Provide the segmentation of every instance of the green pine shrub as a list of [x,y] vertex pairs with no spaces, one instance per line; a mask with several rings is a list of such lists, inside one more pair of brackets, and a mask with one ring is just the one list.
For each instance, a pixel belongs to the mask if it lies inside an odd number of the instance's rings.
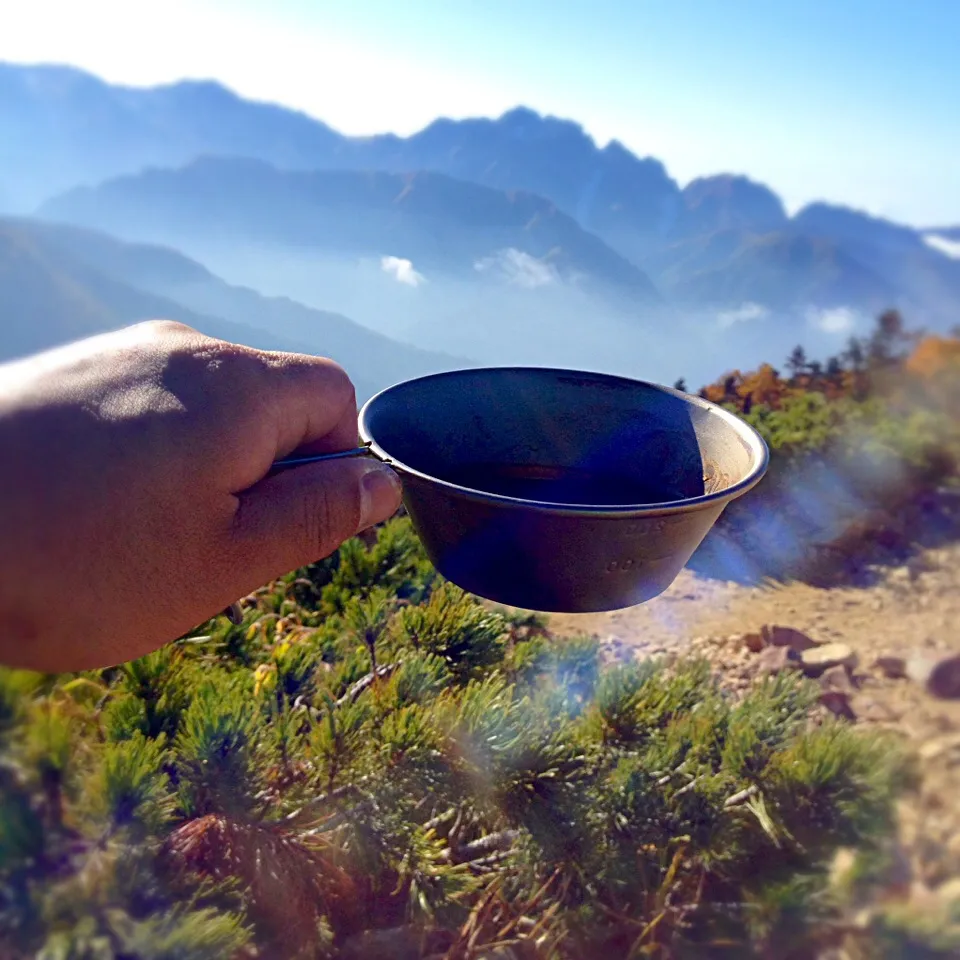
[[[893,805],[906,771],[893,745],[838,722],[815,725],[810,715],[816,692],[792,676],[768,680],[736,704],[719,689],[705,660],[602,668],[595,639],[551,637],[542,618],[489,608],[436,576],[405,519],[385,524],[371,547],[352,540],[331,559],[282,578],[245,600],[243,625],[217,618],[174,645],[117,669],[51,678],[0,670],[0,944],[3,955],[78,958],[334,957],[383,955],[380,931],[412,931],[423,948],[462,958],[507,943],[522,957],[810,956],[845,923],[844,903],[830,887],[830,864],[839,847],[879,852],[892,829]],[[879,942],[924,944],[936,942],[892,915],[874,924]]]

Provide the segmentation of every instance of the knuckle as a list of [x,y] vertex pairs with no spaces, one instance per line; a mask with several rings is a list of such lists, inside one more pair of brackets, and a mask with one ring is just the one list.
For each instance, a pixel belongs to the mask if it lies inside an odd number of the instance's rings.
[[194,350],[195,359],[202,364],[208,375],[217,382],[229,387],[230,391],[235,391],[238,399],[257,394],[265,385],[265,376],[262,362],[256,351],[242,345],[223,340],[207,339]]
[[234,417],[242,420],[262,418],[271,407],[270,386],[266,369],[257,352],[249,348],[223,341],[217,341],[210,345],[204,356],[207,372],[216,387],[212,392],[231,410]]
[[341,365],[332,359],[304,354],[261,352],[260,356],[265,370],[284,375],[303,377],[317,386],[322,385],[323,390],[336,402],[348,403],[355,395],[355,387],[349,375]]
[[343,410],[356,410],[357,404],[355,387],[351,379],[343,367],[331,360],[323,360],[323,377],[324,391],[332,408]]
[[321,362],[324,368],[325,375],[329,383],[329,388],[345,401],[349,401],[351,397],[355,397],[355,388],[353,382],[344,368],[333,360],[323,359]]
[[143,321],[134,326],[148,336],[159,339],[171,337],[198,337],[202,336],[197,330],[179,321],[159,318]]

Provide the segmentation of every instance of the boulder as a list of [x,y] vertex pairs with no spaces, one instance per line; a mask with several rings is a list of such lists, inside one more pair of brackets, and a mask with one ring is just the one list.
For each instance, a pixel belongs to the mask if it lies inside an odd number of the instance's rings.
[[932,695],[942,699],[960,699],[960,654],[940,659],[933,667],[926,681],[926,688]]
[[809,676],[818,677],[827,669],[838,665],[852,670],[857,664],[857,655],[847,644],[837,642],[824,644],[804,650],[800,656],[804,672]]
[[817,646],[817,641],[801,631],[794,628],[777,625],[773,625],[762,628],[767,645],[782,647],[788,647],[798,653],[802,653]]
[[929,694],[942,699],[960,699],[960,655],[950,655],[938,659],[934,657],[915,657],[906,662],[906,674],[912,680],[923,685]]
[[743,647],[753,653],[760,653],[767,645],[766,640],[761,632],[752,632],[741,634],[730,638],[734,645]]
[[753,661],[752,667],[755,674],[761,677],[777,674],[788,669],[797,669],[801,668],[800,655],[789,647],[771,647],[764,648]]
[[890,679],[901,679],[907,677],[907,662],[905,658],[894,655],[884,655],[877,658],[873,664],[874,669],[878,670],[886,677]]
[[858,720],[883,724],[898,721],[902,715],[885,703],[859,693],[853,701],[853,708]]
[[838,665],[827,668],[821,675],[819,682],[822,690],[825,692],[837,692],[845,694],[849,694],[853,692],[855,688],[846,667],[842,665]]
[[850,696],[848,692],[837,690],[826,690],[820,693],[819,703],[835,716],[842,717],[851,721],[856,720],[856,715],[851,705]]

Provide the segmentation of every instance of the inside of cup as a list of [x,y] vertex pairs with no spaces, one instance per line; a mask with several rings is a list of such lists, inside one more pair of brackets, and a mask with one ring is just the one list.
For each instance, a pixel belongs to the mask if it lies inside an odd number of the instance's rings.
[[711,407],[657,386],[611,376],[532,368],[499,368],[460,371],[409,381],[381,393],[363,409],[362,433],[398,464],[468,489],[522,500],[584,506],[632,506],[675,502],[722,490],[745,478],[753,460],[749,446],[732,421]]

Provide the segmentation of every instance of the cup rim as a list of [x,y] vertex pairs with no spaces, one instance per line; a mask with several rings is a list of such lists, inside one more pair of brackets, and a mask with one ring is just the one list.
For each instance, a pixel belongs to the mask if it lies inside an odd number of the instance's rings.
[[[424,375],[395,383],[377,392],[362,405],[358,417],[360,437],[375,456],[388,463],[401,474],[409,475],[464,499],[515,509],[532,510],[538,513],[579,516],[623,518],[672,515],[696,511],[736,499],[756,485],[765,474],[769,463],[769,451],[767,445],[756,429],[726,409],[697,395],[687,394],[661,384],[623,376],[587,370],[533,365],[494,365],[463,368]],[[451,482],[424,472],[392,456],[370,432],[368,422],[373,405],[395,390],[425,381],[458,377],[468,374],[502,373],[550,373],[565,376],[586,376],[651,388],[703,409],[725,421],[748,447],[753,463],[746,475],[735,483],[716,491],[681,500],[656,503],[612,505],[567,504],[506,496]]]

